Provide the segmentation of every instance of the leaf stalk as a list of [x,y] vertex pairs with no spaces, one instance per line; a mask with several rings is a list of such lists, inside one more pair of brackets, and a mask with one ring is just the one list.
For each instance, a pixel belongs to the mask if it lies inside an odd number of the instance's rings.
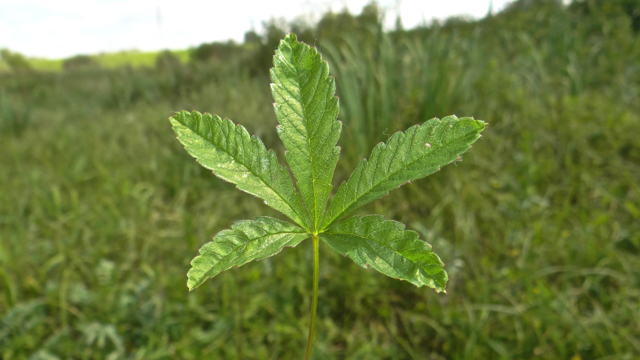
[[309,328],[308,343],[306,349],[305,360],[309,360],[311,354],[314,337],[314,330],[316,315],[318,293],[319,273],[319,235],[312,235],[313,245],[313,257],[314,261],[313,278],[313,284],[312,313],[311,320]]

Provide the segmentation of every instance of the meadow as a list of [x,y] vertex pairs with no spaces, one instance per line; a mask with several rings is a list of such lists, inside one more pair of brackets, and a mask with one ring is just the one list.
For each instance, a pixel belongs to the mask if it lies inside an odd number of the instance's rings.
[[[430,243],[445,263],[450,280],[445,295],[369,272],[320,244],[320,287],[314,359],[638,359],[640,352],[640,28],[621,1],[577,2],[567,8],[550,1],[520,1],[501,13],[478,21],[455,19],[422,28],[384,32],[370,22],[371,7],[358,16],[328,13],[318,25],[307,28],[307,37],[318,36],[318,45],[336,78],[344,126],[334,190],[376,143],[414,124],[445,115],[472,116],[490,122],[480,141],[458,162],[364,207],[358,214],[378,213],[402,222]],[[303,357],[311,303],[311,242],[219,275],[189,294],[185,273],[198,248],[233,221],[264,215],[282,218],[280,214],[210,174],[185,153],[166,119],[176,111],[197,109],[228,117],[258,136],[284,160],[266,70],[255,72],[247,62],[270,57],[275,47],[266,35],[259,46],[245,46],[231,59],[188,60],[184,52],[174,61],[157,61],[150,54],[136,66],[99,66],[60,71],[0,72],[0,359],[290,359]],[[344,24],[359,30],[342,33]],[[249,52],[267,50],[265,57]]]

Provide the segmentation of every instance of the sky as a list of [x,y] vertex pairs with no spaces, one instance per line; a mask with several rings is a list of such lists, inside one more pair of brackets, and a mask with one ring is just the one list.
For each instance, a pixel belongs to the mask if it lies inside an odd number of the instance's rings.
[[[370,0],[272,0],[264,1],[223,0],[0,0],[0,48],[7,48],[30,57],[63,58],[79,54],[92,54],[137,49],[143,51],[170,49],[184,49],[207,42],[234,40],[242,43],[246,31],[253,29],[260,32],[264,21],[274,18],[294,19],[301,16],[311,21],[317,21],[327,10],[340,11],[347,7],[351,13],[357,14]],[[385,24],[389,29],[394,26],[397,13],[401,16],[404,28],[408,29],[438,19],[445,19],[451,16],[467,16],[478,19],[486,15],[492,2],[494,13],[502,9],[513,0],[379,0],[378,4],[385,12]]]

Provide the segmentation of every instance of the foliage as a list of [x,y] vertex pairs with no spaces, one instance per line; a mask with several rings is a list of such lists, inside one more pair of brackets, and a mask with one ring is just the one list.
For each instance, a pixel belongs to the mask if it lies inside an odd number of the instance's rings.
[[634,0],[584,0],[571,2],[570,11],[580,13],[581,15],[595,18],[604,23],[615,21],[621,21],[623,22],[630,21],[632,28],[636,33],[640,31],[640,3]]
[[182,64],[180,59],[174,53],[169,50],[165,50],[158,54],[155,60],[155,64],[156,68],[159,68],[165,70],[171,70],[175,69],[180,68]]
[[34,105],[37,102],[40,92],[37,88],[24,103],[9,94],[6,94],[0,87],[0,132],[8,133],[17,137],[21,135],[24,130],[28,128],[31,122]]
[[63,65],[64,70],[74,70],[89,69],[94,68],[99,66],[96,60],[92,57],[88,55],[77,55],[68,59],[64,60]]
[[320,39],[320,44],[328,43],[339,46],[343,44],[348,37],[344,37],[343,34],[350,34],[352,39],[355,39],[368,45],[374,45],[377,39],[375,35],[382,29],[381,21],[382,17],[380,10],[376,4],[372,2],[364,7],[360,15],[354,16],[345,10],[337,14],[330,12],[325,14],[318,23],[316,29],[316,37]]
[[30,64],[26,58],[22,54],[10,51],[11,50],[4,48],[6,49],[0,49],[0,59],[8,65],[11,70],[18,72],[30,71],[32,68]]
[[[445,296],[362,269],[321,243],[316,359],[635,359],[640,351],[638,319],[640,243],[640,163],[639,42],[628,15],[576,12],[572,6],[554,10],[538,7],[473,21],[435,24],[427,28],[380,34],[381,42],[369,49],[319,45],[336,78],[343,129],[338,145],[343,147],[332,185],[339,185],[366,155],[362,151],[417,123],[421,124],[437,114],[474,114],[490,122],[491,142],[481,141],[454,166],[444,167],[440,173],[361,208],[353,215],[382,214],[417,231],[445,261],[450,278]],[[41,91],[30,107],[31,120],[19,136],[4,130],[0,134],[0,260],[0,358],[5,359],[94,359],[118,353],[118,341],[108,337],[113,326],[123,346],[119,359],[286,359],[298,357],[304,342],[299,335],[309,323],[310,241],[282,251],[282,255],[225,271],[194,292],[185,292],[185,268],[200,240],[229,227],[230,222],[260,214],[281,219],[279,213],[191,163],[177,141],[172,145],[166,119],[178,109],[213,109],[240,122],[262,139],[267,149],[284,150],[273,129],[277,124],[265,75],[250,76],[238,63],[189,63],[185,52],[174,52],[184,64],[175,72],[155,70],[155,54],[106,54],[117,58],[93,72],[41,72],[0,74],[0,88],[13,109],[24,110],[34,92]],[[144,56],[146,66],[120,69],[111,67]],[[375,122],[378,130],[361,133]],[[349,35],[344,42],[362,45]]]
[[216,42],[202,44],[195,48],[189,50],[189,57],[191,61],[208,61],[212,60],[223,61],[231,61],[241,49],[232,41],[224,43]]
[[[294,246],[308,237],[317,237],[336,245],[332,247],[347,256],[369,259],[374,268],[389,276],[411,282],[418,286],[427,285],[439,291],[444,290],[447,276],[441,269],[443,265],[439,258],[431,252],[430,246],[417,239],[417,234],[400,229],[387,235],[391,238],[368,235],[374,233],[383,234],[396,226],[393,222],[365,221],[367,225],[366,235],[359,233],[362,222],[356,222],[346,228],[338,221],[363,205],[387,194],[390,190],[433,173],[460,156],[478,139],[485,123],[467,118],[459,119],[453,116],[441,120],[433,119],[420,126],[416,125],[404,133],[396,133],[387,143],[376,146],[369,161],[363,160],[347,182],[342,185],[330,207],[325,207],[331,191],[331,180],[340,152],[336,144],[340,135],[342,123],[336,120],[339,111],[334,82],[329,76],[329,69],[316,50],[298,41],[295,35],[290,34],[281,42],[274,58],[274,66],[271,72],[274,105],[279,122],[278,133],[286,148],[286,158],[297,181],[295,188],[285,167],[279,165],[276,154],[267,150],[257,137],[251,137],[244,127],[208,114],[202,115],[197,112],[180,112],[170,119],[178,138],[190,155],[215,175],[260,198],[268,205],[288,216],[300,227],[267,218],[261,219],[259,223],[249,222],[238,223],[232,230],[220,233],[199,252],[188,275],[190,291],[223,270],[276,254],[284,246]],[[352,247],[337,244],[352,243]]]
[[191,290],[223,271],[274,255],[286,246],[294,247],[311,236],[314,244],[314,278],[312,316],[305,360],[309,358],[313,341],[317,302],[319,262],[318,249],[319,237],[335,250],[367,268],[371,267],[386,275],[409,282],[419,287],[426,285],[443,292],[448,278],[441,261],[431,250],[431,245],[419,240],[417,233],[404,230],[404,226],[393,221],[384,221],[380,216],[355,217],[342,222],[338,221],[364,204],[388,194],[390,190],[438,171],[440,167],[460,158],[479,137],[486,124],[482,121],[451,116],[441,120],[436,118],[392,136],[387,144],[381,143],[374,149],[369,161],[363,159],[347,182],[343,183],[330,206],[326,207],[331,191],[331,179],[341,152],[337,144],[343,124],[336,120],[339,110],[335,82],[329,75],[329,68],[316,49],[297,41],[296,35],[288,34],[275,52],[271,77],[275,111],[279,121],[278,134],[287,149],[285,156],[296,179],[296,190],[285,167],[278,164],[276,153],[267,150],[257,137],[251,137],[244,127],[208,114],[181,112],[170,118],[173,128],[187,151],[203,166],[222,179],[235,184],[237,188],[264,199],[264,203],[285,214],[299,226],[268,217],[235,223],[230,230],[222,231],[199,250],[200,254],[191,263],[192,267],[188,274],[188,286]]

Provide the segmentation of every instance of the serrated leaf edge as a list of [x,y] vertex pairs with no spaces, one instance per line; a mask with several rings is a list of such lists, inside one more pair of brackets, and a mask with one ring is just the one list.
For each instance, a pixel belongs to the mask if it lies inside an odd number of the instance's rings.
[[[244,234],[238,227],[241,224],[245,222],[257,222],[262,219],[268,219],[286,223],[294,226],[298,228],[301,232],[290,232],[292,231],[270,233],[266,235],[258,237],[249,241],[236,249],[227,254],[224,258],[231,254],[237,254],[237,249],[246,248],[248,244],[262,239],[269,236],[283,234],[302,235],[306,234],[308,237],[302,240],[295,245],[291,246],[283,246],[278,251],[271,255],[262,258],[251,260],[256,261],[277,255],[280,252],[286,247],[290,247],[292,248],[296,246],[301,242],[311,236],[305,230],[294,224],[288,223],[278,219],[264,216],[262,217],[258,217],[253,220],[239,220],[231,224],[231,227],[220,231],[213,236],[213,240],[202,245],[198,251],[198,255],[190,261],[190,265],[192,265],[187,274],[188,279],[187,286],[189,287],[189,291],[193,291],[211,277],[208,272],[204,273],[207,274],[201,277],[205,280],[196,281],[196,284],[192,285],[189,284],[190,280],[189,274],[194,270],[193,263],[196,259],[204,257],[205,255],[201,253],[202,248],[208,244],[215,241],[215,238],[219,235],[226,232],[240,231]],[[219,271],[222,272],[234,266],[232,265]]]
[[[310,171],[312,175],[312,184],[313,205],[307,203],[302,190],[300,192],[308,214],[313,230],[318,231],[327,208],[327,202],[331,196],[332,188],[330,178],[328,184],[329,190],[324,199],[320,198],[320,188],[315,186],[316,172],[313,159],[316,153],[312,151],[311,141],[316,131],[323,125],[319,124],[314,130],[309,125],[309,117],[302,98],[302,85],[299,79],[299,75],[296,81],[300,90],[300,94],[293,94],[288,87],[283,86],[281,81],[276,83],[275,79],[279,79],[276,72],[275,59],[274,66],[271,70],[271,76],[273,81],[271,88],[275,99],[275,88],[280,87],[301,105],[302,114],[298,114],[304,122],[304,127],[307,134],[303,134],[300,129],[292,125],[290,127],[302,136],[307,138],[307,145],[309,152]],[[330,94],[330,98],[336,99],[336,106],[339,113],[339,103],[335,94],[335,81],[330,74],[328,62],[323,60],[320,53],[317,49],[297,40],[297,36],[290,32],[280,43],[275,53],[274,57],[282,53],[280,49],[284,43],[294,51],[294,45],[296,44],[308,47],[312,57],[317,56],[320,60],[320,67],[324,67],[332,85],[334,88],[334,92]],[[336,157],[331,177],[333,178],[333,173],[340,155],[340,147],[336,145],[341,133],[342,123],[334,119],[331,125],[331,130],[327,133],[327,137],[331,135],[334,131],[338,131],[336,142],[331,149],[332,155]],[[296,65],[288,61],[285,56],[280,55],[280,59],[289,69],[292,73],[299,74],[299,70]],[[278,116],[280,124],[277,128],[278,134],[282,139],[283,125]],[[285,155],[295,176],[296,173],[292,167],[287,154]],[[319,202],[323,202],[322,208],[319,208]],[[276,113],[279,112],[275,102]],[[310,207],[313,206],[313,217]],[[301,180],[296,178],[299,184]]]
[[[273,155],[276,163],[279,168],[284,170],[288,177],[289,181],[292,181],[287,167],[279,163],[275,151],[271,149],[266,149],[261,139],[255,135],[250,135],[246,128],[240,124],[236,124],[231,120],[227,118],[222,119],[219,115],[199,112],[195,110],[191,112],[187,111],[178,112],[168,119],[172,122],[176,121],[213,146],[220,151],[225,153],[231,157],[240,164],[244,166],[249,172],[262,181],[262,183],[281,199],[291,210],[294,214],[298,215],[298,219],[291,218],[294,222],[304,228],[309,225],[304,220],[309,218],[308,213],[304,205],[301,195],[296,187],[292,184],[295,194],[301,197],[303,214],[299,214],[295,207],[271,185],[264,181],[262,177],[241,161],[237,160],[235,156],[224,149],[219,147],[193,130],[174,118],[179,113],[197,114],[201,117],[205,115],[211,116],[214,120],[217,118],[224,122],[228,122],[233,125],[234,130],[238,129],[245,134],[248,135],[251,142],[258,142],[266,151],[268,161],[270,161],[269,156]],[[263,197],[253,192],[243,189],[238,188],[239,190],[259,198]],[[221,177],[213,171],[213,174],[222,180],[233,184],[233,182]],[[193,155],[189,149],[184,147],[188,154],[197,160],[197,156]],[[180,134],[173,129],[175,125],[171,127],[178,136],[180,142]]]
[[[406,226],[404,223],[393,220],[386,220],[383,215],[376,214],[361,216],[357,215],[343,220],[335,224],[329,229],[319,234],[320,238],[327,242],[323,238],[322,234],[335,235],[344,234],[354,236],[369,241],[374,242],[379,245],[388,249],[398,255],[417,265],[421,268],[418,264],[400,254],[396,250],[381,242],[366,237],[356,233],[340,231],[342,232],[331,232],[331,229],[336,226],[345,221],[358,218],[361,222],[363,218],[374,218],[381,223],[392,223],[395,225],[400,225],[397,230],[404,232],[408,232],[413,234],[417,234],[416,239],[423,242],[428,245],[430,250],[432,250],[433,246],[420,238],[420,234],[418,232],[411,230],[406,230]],[[442,292],[446,293],[445,287],[439,284],[435,279],[431,278],[431,279],[436,286],[431,287],[437,292]],[[434,267],[442,269],[446,276],[446,271],[444,271],[444,263],[440,260],[439,256],[432,251],[428,251],[437,256],[440,261],[441,265],[433,264],[426,267]],[[388,263],[386,259],[381,259],[389,265],[389,267],[397,271],[395,266]],[[409,282],[418,287],[429,286],[428,284],[424,284],[418,285],[412,282]],[[358,265],[366,269],[368,269],[366,265],[361,265],[354,261]],[[388,275],[378,270],[383,275],[388,276]],[[448,280],[448,275],[445,281],[445,285]]]
[[[436,120],[441,123],[446,120],[452,118],[458,121],[471,120],[477,123],[482,121],[467,117],[457,118],[454,114],[441,119],[435,118],[429,120],[421,125],[414,125],[403,132],[399,131],[392,135],[390,139],[386,142],[381,142],[375,146],[370,155],[369,160],[373,157],[375,152],[384,150],[388,143],[389,143],[397,137],[405,137],[407,132],[415,128],[421,128],[429,121]],[[392,173],[390,173],[366,192],[357,197],[352,204],[356,204],[358,200],[364,197],[372,191],[377,186],[388,180],[392,176],[404,170],[419,161],[421,161],[430,154],[437,150],[445,147],[453,142],[453,141],[436,148],[432,149],[429,153],[425,153],[425,155],[409,163],[402,168]],[[320,229],[323,231],[335,225],[347,215],[358,208],[366,204],[366,203],[354,208],[348,207],[343,211],[339,213],[327,223],[327,220],[324,220]],[[369,166],[369,161],[365,158],[359,162],[347,181],[338,188],[337,194],[343,186],[347,186],[355,172],[360,166],[365,167]],[[326,207],[324,219],[333,205],[333,199],[331,203],[328,207]],[[478,132],[478,138],[481,137],[480,132],[485,128],[481,128]],[[408,181],[399,185],[401,186],[411,182],[412,181]],[[426,146],[432,148],[431,144],[427,143]],[[363,169],[360,174],[364,173],[366,169]],[[418,129],[414,132],[421,131]],[[482,123],[486,126],[486,122]],[[398,140],[399,142],[403,140]]]

